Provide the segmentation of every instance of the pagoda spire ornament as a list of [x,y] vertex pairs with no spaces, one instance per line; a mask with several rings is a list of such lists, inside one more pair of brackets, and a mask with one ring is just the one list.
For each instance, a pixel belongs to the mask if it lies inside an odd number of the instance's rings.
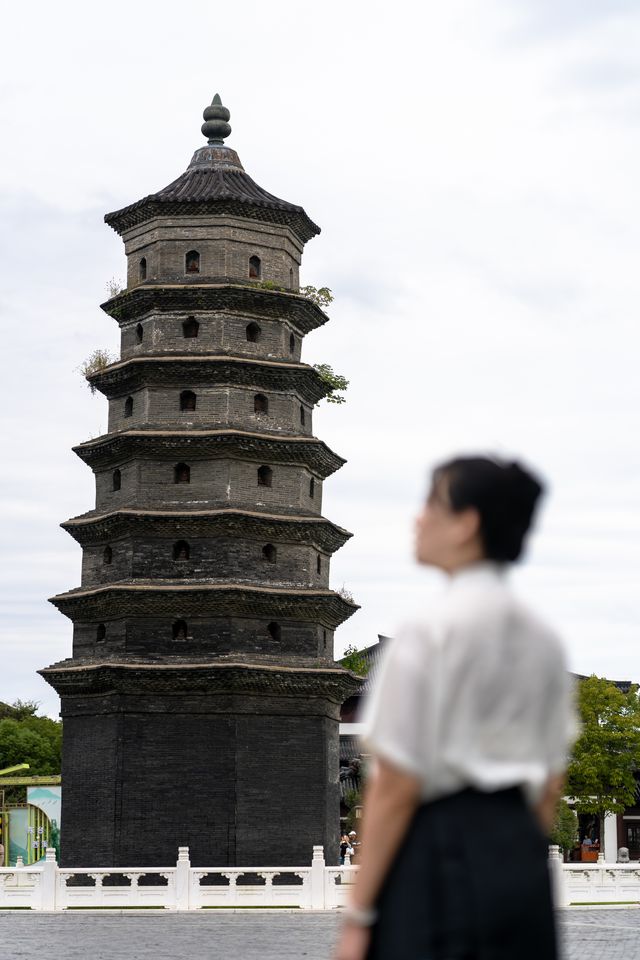
[[208,145],[224,145],[224,139],[230,135],[232,129],[228,122],[230,118],[230,111],[222,105],[220,95],[216,93],[210,105],[206,107],[203,113],[203,117],[205,121],[201,128],[201,132],[208,138]]

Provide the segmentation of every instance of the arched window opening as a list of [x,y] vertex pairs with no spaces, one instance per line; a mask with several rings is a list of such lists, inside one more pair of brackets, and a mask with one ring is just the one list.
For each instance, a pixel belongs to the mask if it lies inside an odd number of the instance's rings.
[[142,324],[138,323],[136,330],[136,343],[143,343],[144,330]]
[[289,283],[290,289],[293,289],[294,284],[293,281],[293,270],[294,269],[290,268],[289,273]]
[[145,257],[142,257],[139,263],[139,280],[142,281],[146,280],[147,274],[147,262]]
[[196,393],[186,390],[181,392],[180,397],[180,411],[196,411]]
[[112,475],[112,491],[119,491],[121,488],[121,471],[117,468]]
[[270,563],[275,563],[277,556],[277,550],[273,544],[267,543],[262,549],[262,553],[264,560]]
[[291,333],[289,339],[289,349],[291,354],[293,354],[295,350],[295,337],[293,333]]
[[172,637],[174,641],[187,641],[187,622],[181,619],[174,622],[172,628]]
[[190,483],[190,467],[184,463],[178,463],[174,469],[174,483]]
[[177,561],[190,560],[190,546],[186,541],[180,540],[175,543],[173,547],[173,560]]
[[309,496],[310,498],[314,498],[315,494],[315,483],[314,478],[311,478],[309,484]]
[[104,641],[106,638],[106,627],[104,623],[100,623],[97,627],[96,632],[96,641]]
[[304,426],[306,417],[305,412],[304,406],[300,404],[300,422],[302,426]]
[[317,569],[317,574],[321,574],[322,568],[322,562],[321,557],[318,553],[317,558],[317,565],[316,563]]
[[268,414],[269,406],[268,398],[262,394],[258,394],[254,396],[254,412],[261,414]]
[[248,342],[258,342],[261,338],[261,328],[256,322],[252,322],[247,325],[246,330],[246,338]]
[[111,546],[107,545],[104,549],[103,554],[103,564],[108,565],[112,563],[112,558],[113,554]]
[[124,416],[128,417],[132,416],[134,403],[133,399],[130,395],[125,401],[124,408]]
[[261,466],[257,472],[257,479],[258,485],[263,486],[271,487],[272,485],[273,472],[271,468],[267,466]]
[[259,257],[254,255],[249,260],[249,277],[252,279],[259,279],[261,276],[261,261]]
[[273,640],[277,641],[281,641],[281,628],[279,624],[275,622],[269,623],[267,628],[268,632]]
[[200,272],[200,254],[195,250],[189,250],[185,256],[185,272],[189,274],[196,274]]
[[190,316],[182,323],[183,331],[183,336],[186,338],[194,338],[198,337],[199,329],[199,322],[194,317]]

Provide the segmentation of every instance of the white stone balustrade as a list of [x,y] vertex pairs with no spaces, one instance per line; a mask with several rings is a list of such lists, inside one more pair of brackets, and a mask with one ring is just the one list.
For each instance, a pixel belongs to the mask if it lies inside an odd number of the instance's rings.
[[[339,908],[346,904],[349,887],[354,882],[358,866],[326,866],[322,846],[315,846],[310,867],[193,868],[190,863],[188,847],[180,847],[176,866],[169,868],[61,868],[56,864],[54,848],[48,848],[45,861],[29,867],[0,868],[0,909],[27,908],[40,911],[61,911],[78,907],[128,909],[151,907],[176,911],[192,911],[209,908],[278,907],[323,910]],[[589,904],[640,904],[640,863],[599,863],[595,864],[563,863],[558,848],[551,846],[549,860],[556,905],[560,907]]]

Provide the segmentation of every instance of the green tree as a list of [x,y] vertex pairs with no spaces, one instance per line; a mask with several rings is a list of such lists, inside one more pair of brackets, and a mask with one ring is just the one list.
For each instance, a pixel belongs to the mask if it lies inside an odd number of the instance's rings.
[[47,717],[37,715],[38,703],[17,701],[11,706],[0,702],[0,769],[23,763],[29,763],[29,770],[24,771],[24,776],[60,775],[61,766],[62,724]]
[[353,644],[346,647],[344,655],[339,662],[347,669],[352,671],[359,676],[366,677],[369,671],[369,665],[367,659]]
[[577,812],[595,814],[602,818],[605,813],[622,813],[626,807],[636,803],[636,780],[634,775],[640,760],[640,704],[637,685],[632,685],[628,693],[624,693],[611,682],[593,675],[578,682],[577,693],[578,710],[582,724],[581,734],[574,747],[567,774],[567,794],[575,798]]
[[362,806],[362,788],[348,791],[344,799],[345,804],[348,809],[346,821],[346,831],[348,832],[355,829],[357,831],[361,825],[360,818],[357,817],[357,808]]
[[561,800],[558,805],[553,826],[549,836],[550,843],[558,845],[565,855],[573,848],[578,837],[578,821],[576,813],[568,804],[565,800]]

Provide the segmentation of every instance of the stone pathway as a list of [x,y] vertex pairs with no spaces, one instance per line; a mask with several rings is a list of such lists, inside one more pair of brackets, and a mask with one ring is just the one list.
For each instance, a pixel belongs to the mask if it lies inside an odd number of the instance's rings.
[[[258,911],[231,913],[211,910],[187,915],[150,912],[72,912],[64,914],[37,914],[24,911],[0,911],[0,960],[30,960],[42,954],[62,960],[172,960],[183,957],[193,960],[292,960],[329,960],[331,947],[337,927],[337,916],[332,913],[293,913]],[[640,909],[619,910],[573,910],[561,913],[560,923],[565,943],[564,960],[640,960]]]

